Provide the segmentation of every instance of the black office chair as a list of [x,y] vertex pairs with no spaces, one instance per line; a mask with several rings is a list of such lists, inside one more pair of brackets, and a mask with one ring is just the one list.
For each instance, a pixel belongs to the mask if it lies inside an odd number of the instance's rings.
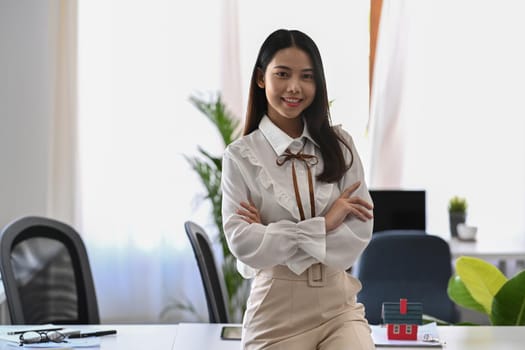
[[0,234],[0,271],[12,324],[99,324],[100,320],[94,284],[86,250],[81,238],[73,228],[56,220],[42,217],[24,217],[7,224]]
[[447,292],[448,281],[452,274],[452,264],[449,244],[440,237],[427,234],[423,231],[397,231],[386,231],[373,235],[370,243],[363,253],[359,260],[356,274],[364,286],[356,298],[366,306],[366,317],[370,324],[378,324],[382,323],[381,314],[381,306],[383,302],[395,302],[404,297],[413,302],[423,302],[423,313],[450,323],[458,322],[458,315],[457,307],[449,298]]
[[210,323],[229,323],[229,316],[226,299],[226,290],[224,284],[224,279],[222,275],[222,271],[218,268],[214,256],[211,243],[204,229],[195,223],[187,220],[184,225],[186,233],[190,241],[200,272],[206,298]]

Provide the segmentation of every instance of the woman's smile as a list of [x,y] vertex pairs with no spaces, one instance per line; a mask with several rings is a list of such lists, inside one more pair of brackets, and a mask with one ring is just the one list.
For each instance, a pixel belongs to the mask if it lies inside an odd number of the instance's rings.
[[296,107],[300,106],[300,104],[302,101],[302,99],[297,98],[283,97],[282,99],[288,107],[296,108]]

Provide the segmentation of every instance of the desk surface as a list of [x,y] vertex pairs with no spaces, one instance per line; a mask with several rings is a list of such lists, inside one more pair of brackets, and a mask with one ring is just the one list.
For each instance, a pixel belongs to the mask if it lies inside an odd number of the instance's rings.
[[475,241],[462,241],[454,238],[449,240],[452,257],[458,257],[464,255],[476,257],[483,259],[525,259],[525,238],[516,237],[515,239],[497,240],[499,239],[488,239],[484,237],[480,237]]
[[[184,324],[184,328],[176,325],[103,325],[78,327],[84,329],[117,329],[119,334],[101,337],[101,350],[117,350],[144,349],[167,350],[183,349],[190,350],[240,350],[240,341],[220,341],[221,324]],[[504,349],[506,350],[523,349],[523,343],[525,339],[525,327],[498,326],[500,327],[482,326],[473,327],[463,326],[444,326],[439,328],[440,338],[446,342],[445,350],[467,350],[471,349],[482,350]],[[0,332],[4,333],[8,330],[20,329],[16,326],[0,326]],[[0,344],[0,350],[14,349],[12,347]],[[399,349],[416,349],[412,348],[396,348]]]
[[503,239],[498,239],[498,237],[493,237],[485,235],[480,235],[476,241],[462,241],[456,238],[449,239],[448,242],[450,247],[451,255],[454,260],[461,256],[469,256],[474,257],[496,264],[503,274],[510,278],[518,272],[525,268],[525,235],[518,235],[511,238]]
[[[67,328],[72,328],[84,330],[97,330],[116,329],[118,334],[100,337],[101,343],[100,348],[94,349],[107,350],[128,350],[141,349],[164,350],[172,350],[177,333],[178,325],[155,325],[149,324],[147,325],[118,325],[74,326],[67,326]],[[23,329],[27,326],[0,326],[0,332],[3,336],[10,330],[16,330]],[[0,350],[12,350],[16,348],[4,343],[0,339]],[[83,348],[82,349],[90,350],[94,348]]]

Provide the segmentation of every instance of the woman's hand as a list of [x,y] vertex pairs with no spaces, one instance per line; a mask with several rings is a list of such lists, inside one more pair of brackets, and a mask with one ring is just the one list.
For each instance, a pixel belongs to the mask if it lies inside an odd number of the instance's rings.
[[236,211],[237,214],[241,216],[243,220],[251,224],[254,223],[261,223],[260,215],[257,208],[255,206],[251,200],[250,199],[249,203],[245,202],[240,202],[241,208]]
[[362,199],[360,196],[351,196],[362,183],[358,181],[343,191],[339,198],[335,201],[325,215],[326,233],[336,228],[343,223],[348,215],[352,215],[362,221],[370,220],[373,216],[371,212],[373,208],[372,204]]

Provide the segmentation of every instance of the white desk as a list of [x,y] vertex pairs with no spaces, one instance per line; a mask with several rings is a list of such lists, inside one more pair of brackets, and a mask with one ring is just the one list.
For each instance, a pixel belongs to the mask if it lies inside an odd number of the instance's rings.
[[[103,325],[78,327],[84,329],[117,329],[119,334],[101,337],[101,343],[100,350],[126,350],[143,349],[166,350],[240,350],[240,341],[221,341],[220,336],[221,324],[185,324],[180,328],[176,325]],[[502,327],[480,326],[474,327],[458,326],[439,327],[440,338],[446,342],[445,350],[492,350],[496,349],[513,350],[523,349],[523,344],[525,340],[525,327]],[[0,332],[21,328],[16,326],[0,326]],[[0,350],[12,350],[14,347],[0,344]],[[412,347],[408,348],[395,348],[401,350],[416,349]],[[185,332],[180,332],[181,328]]]
[[489,238],[482,236],[478,237],[476,241],[472,242],[459,240],[454,238],[449,240],[449,244],[451,251],[452,258],[455,259],[461,256],[470,256],[479,258],[491,262],[497,263],[501,271],[509,277],[512,271],[519,270],[525,268],[525,235],[522,237],[517,237],[510,239],[505,239]]
[[[514,350],[523,349],[523,343],[525,340],[525,327],[505,327],[475,326],[471,327],[465,326],[444,326],[439,328],[440,338],[447,343],[444,349],[449,350],[493,350],[497,349]],[[220,334],[222,325],[216,324],[184,324],[178,332],[173,350],[179,349],[192,350],[239,350],[239,341],[220,341]],[[421,349],[412,347],[396,347],[395,349],[405,350],[414,349]],[[378,347],[378,349],[390,349],[385,347]],[[437,349],[425,347],[423,349]]]
[[[101,343],[99,350],[140,350],[144,349],[159,350],[172,350],[177,333],[178,325],[107,325],[85,326],[78,327],[71,325],[66,328],[77,328],[83,330],[95,329],[100,330],[113,329],[117,329],[117,334],[100,337]],[[20,330],[20,326],[0,326],[0,332],[5,335],[8,330]],[[0,350],[12,350],[17,348],[6,344],[0,341]],[[94,348],[85,348],[91,350]],[[20,350],[24,349],[22,346]],[[206,350],[212,350],[211,348]]]

